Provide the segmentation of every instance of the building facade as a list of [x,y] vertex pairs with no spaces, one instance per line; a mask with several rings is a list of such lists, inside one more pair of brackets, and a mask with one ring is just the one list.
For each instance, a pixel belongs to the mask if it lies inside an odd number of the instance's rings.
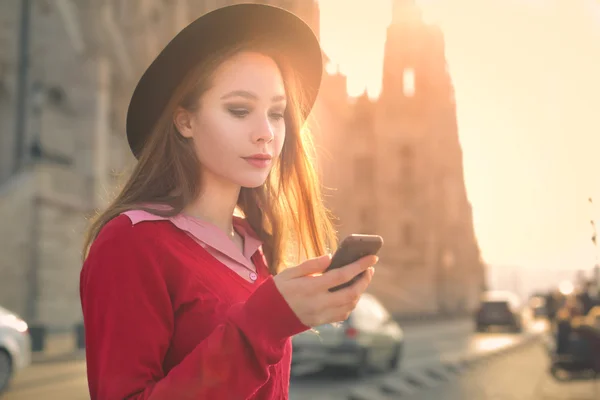
[[[201,14],[236,1],[133,0],[31,1],[29,32],[29,60],[24,108],[26,119],[21,145],[16,139],[22,42],[19,43],[21,0],[0,1],[0,219],[0,304],[23,315],[32,324],[61,329],[80,323],[79,284],[82,236],[89,216],[106,205],[134,161],[130,156],[124,135],[125,115],[130,95],[144,68],[175,33]],[[326,74],[309,125],[315,137],[328,203],[336,215],[340,236],[357,232],[382,234],[386,242],[372,289],[393,312],[402,314],[452,312],[469,308],[482,285],[483,273],[464,184],[451,81],[446,70],[442,34],[410,14],[416,9],[397,6],[388,35],[382,96],[375,102],[365,97],[348,99],[345,76]],[[319,3],[310,0],[266,0],[298,14],[319,33]]]
[[376,277],[370,290],[379,297],[392,312],[399,314],[463,313],[474,309],[485,286],[484,267],[473,228],[472,213],[465,187],[452,81],[447,69],[443,36],[439,28],[425,24],[413,0],[396,0],[393,4],[393,17],[387,33],[384,58],[382,92],[377,101],[371,101],[366,94],[353,101],[346,124],[345,134],[339,138],[338,146],[345,148],[344,154],[337,155],[336,163],[343,171],[335,185],[343,201],[334,208],[341,221],[340,236],[356,232],[381,234],[385,240]]
[[[0,3],[0,128],[0,255],[0,304],[24,316],[30,324],[63,329],[81,322],[79,298],[79,276],[83,235],[90,216],[108,202],[121,175],[133,161],[127,148],[124,132],[127,103],[134,86],[146,65],[182,26],[181,10],[177,3],[158,0],[117,1],[111,0],[59,1],[33,1],[7,0]],[[25,93],[23,111],[26,123],[23,130],[17,134],[20,93]],[[18,90],[23,66],[19,61],[25,47],[27,56],[25,91]],[[21,40],[23,6],[28,4],[27,42]]]

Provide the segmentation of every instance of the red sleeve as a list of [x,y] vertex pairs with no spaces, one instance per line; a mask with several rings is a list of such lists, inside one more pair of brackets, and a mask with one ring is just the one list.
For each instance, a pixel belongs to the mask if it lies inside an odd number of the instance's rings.
[[180,363],[165,375],[162,362],[169,347],[174,323],[173,309],[164,267],[153,248],[152,241],[161,239],[137,234],[136,227],[118,227],[119,233],[105,226],[106,235],[101,234],[92,247],[81,274],[81,297],[86,333],[87,369],[91,400],[150,399],[247,399],[269,379],[269,366],[281,361],[289,337],[307,329],[297,318],[280,294],[271,277],[260,285],[246,302],[234,305],[229,309],[227,318]]

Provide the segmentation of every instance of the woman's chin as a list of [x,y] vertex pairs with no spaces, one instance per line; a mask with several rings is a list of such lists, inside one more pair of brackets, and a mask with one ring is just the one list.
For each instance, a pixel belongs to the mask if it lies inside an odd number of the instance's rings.
[[237,182],[242,187],[250,189],[256,188],[262,186],[266,182],[268,175],[269,174],[262,176],[247,176]]
[[241,187],[249,189],[253,189],[262,186],[265,182],[267,180],[260,180],[262,181],[249,182],[245,182],[245,183],[241,185]]

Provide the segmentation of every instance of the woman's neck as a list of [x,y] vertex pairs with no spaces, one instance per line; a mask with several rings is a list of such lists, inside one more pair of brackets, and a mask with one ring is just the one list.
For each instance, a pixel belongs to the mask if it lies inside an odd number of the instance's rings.
[[184,209],[185,213],[191,216],[199,218],[214,225],[231,237],[233,233],[233,216],[240,192],[240,187],[229,184],[223,184],[219,185],[209,179],[205,179],[201,195]]

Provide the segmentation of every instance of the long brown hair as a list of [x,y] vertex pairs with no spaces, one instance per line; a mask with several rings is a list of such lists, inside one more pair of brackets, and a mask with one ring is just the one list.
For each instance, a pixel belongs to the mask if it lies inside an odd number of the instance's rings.
[[[113,202],[92,221],[84,242],[84,261],[94,240],[109,221],[128,210],[141,209],[166,217],[177,215],[201,193],[200,171],[201,165],[189,140],[178,133],[173,121],[173,113],[178,106],[191,111],[196,109],[202,95],[209,87],[214,70],[226,59],[243,50],[258,51],[274,59],[277,63],[282,74],[288,99],[288,105],[285,112],[286,136],[281,154],[264,184],[256,188],[242,188],[236,205],[263,243],[263,250],[272,274],[276,274],[288,264],[306,258],[317,256],[334,249],[336,237],[329,212],[323,203],[320,182],[315,166],[316,155],[310,132],[303,125],[304,95],[293,70],[270,49],[247,45],[225,50],[200,66],[186,78],[173,95],[171,101],[148,139],[128,180]],[[167,206],[164,210],[144,207],[149,204]]]

